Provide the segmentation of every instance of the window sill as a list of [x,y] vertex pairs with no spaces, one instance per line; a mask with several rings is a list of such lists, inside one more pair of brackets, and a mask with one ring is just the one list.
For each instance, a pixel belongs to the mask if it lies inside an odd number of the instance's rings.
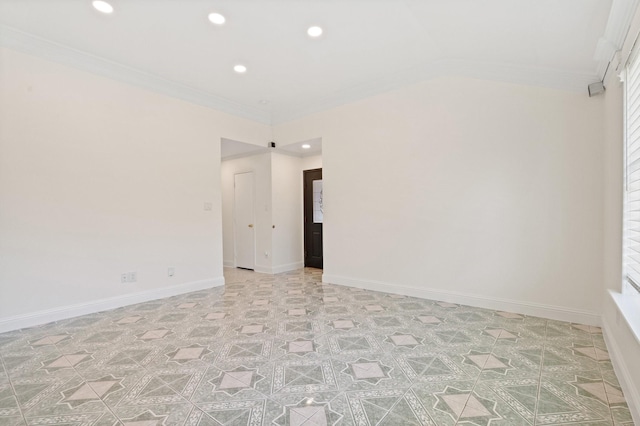
[[638,343],[640,344],[640,294],[637,295],[633,294],[625,294],[609,290],[609,292],[620,313],[628,325]]

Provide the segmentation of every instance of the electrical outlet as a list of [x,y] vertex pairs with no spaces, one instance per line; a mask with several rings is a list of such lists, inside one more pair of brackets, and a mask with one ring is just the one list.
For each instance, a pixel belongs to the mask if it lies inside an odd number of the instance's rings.
[[124,273],[122,274],[121,275],[121,283],[125,283],[128,282],[128,274]]
[[207,211],[212,211],[212,202],[204,202],[204,210]]
[[169,267],[168,270],[168,275],[169,277],[173,277],[175,274],[175,268],[173,267]]
[[130,272],[126,275],[128,275],[128,282],[137,282],[137,272]]

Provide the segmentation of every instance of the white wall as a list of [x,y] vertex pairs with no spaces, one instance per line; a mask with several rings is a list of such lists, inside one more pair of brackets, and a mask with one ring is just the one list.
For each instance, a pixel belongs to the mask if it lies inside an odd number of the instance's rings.
[[301,160],[301,164],[302,170],[310,170],[315,169],[322,168],[322,155],[315,155],[313,156],[303,157]]
[[[261,142],[269,137],[268,127],[7,49],[0,49],[0,260],[0,330],[14,328],[194,288],[222,283],[222,229],[220,213],[220,138],[225,137],[237,140]],[[120,284],[120,273],[137,270],[138,283]],[[174,278],[167,277],[168,266],[177,268]],[[204,211],[203,202],[212,202],[212,211]]]
[[303,251],[303,198],[302,193],[303,189],[302,162],[301,158],[276,153],[272,153],[273,215],[273,223],[275,227],[273,231],[273,272],[276,273],[300,268],[304,266]]
[[604,107],[603,119],[604,125],[603,150],[604,176],[604,202],[603,206],[604,212],[604,232],[603,281],[605,289],[613,289],[620,291],[622,280],[622,210],[624,188],[623,181],[624,148],[623,97],[623,87],[615,72],[609,72],[606,83],[606,90],[603,95]]
[[323,112],[275,127],[275,136],[280,142],[295,141],[319,135],[323,138],[323,164],[325,195],[324,256],[326,281],[455,301],[589,323],[599,323],[602,297],[603,216],[602,99],[562,91],[459,78],[448,78],[422,83]]
[[234,215],[234,176],[239,173],[254,172],[254,198],[255,220],[254,226],[255,240],[255,254],[256,270],[266,272],[270,271],[271,267],[272,239],[272,222],[271,167],[271,153],[266,153],[222,161],[221,166],[223,239],[224,255],[224,264],[231,267],[235,267]]

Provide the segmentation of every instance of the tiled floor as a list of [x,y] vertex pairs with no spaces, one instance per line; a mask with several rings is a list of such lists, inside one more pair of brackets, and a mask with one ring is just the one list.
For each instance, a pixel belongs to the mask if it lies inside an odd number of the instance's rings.
[[227,287],[198,292],[0,335],[0,425],[114,425],[141,426],[166,425],[425,425],[543,425],[560,424],[603,425],[632,423],[601,334],[597,328],[425,300],[321,284],[320,271],[310,269],[272,276],[237,270],[227,270]]

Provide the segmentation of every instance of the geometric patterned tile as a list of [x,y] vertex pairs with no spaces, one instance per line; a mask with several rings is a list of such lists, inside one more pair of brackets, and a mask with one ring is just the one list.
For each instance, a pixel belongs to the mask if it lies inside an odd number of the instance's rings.
[[416,320],[425,325],[431,325],[433,326],[438,325],[444,322],[444,318],[432,315],[421,315],[413,318]]
[[147,364],[150,360],[151,356],[157,353],[153,348],[140,348],[138,349],[127,349],[123,351],[116,352],[112,357],[110,357],[106,364],[110,366],[124,366],[139,367]]
[[452,386],[447,386],[443,392],[434,394],[438,400],[435,408],[441,411],[448,412],[458,423],[465,424],[471,424],[481,426],[485,426],[496,420],[500,420],[501,416],[495,410],[497,402],[489,399],[483,398],[473,392],[458,389]]
[[352,319],[337,318],[337,319],[331,321],[326,324],[336,330],[349,330],[357,328],[360,324],[360,323]]
[[265,378],[258,373],[256,369],[247,368],[243,366],[240,366],[232,370],[226,371],[222,371],[219,376],[208,381],[215,387],[214,392],[223,392],[229,395],[234,395],[242,391],[255,388],[256,384],[257,383]]
[[282,414],[278,417],[274,419],[272,423],[276,425],[288,426],[319,425],[317,426],[337,424],[343,416],[332,410],[329,404],[323,404],[315,402],[309,402],[306,398],[302,398],[296,405],[285,406]]
[[124,317],[114,322],[117,324],[123,325],[134,324],[143,319],[145,318],[139,315],[134,315],[136,316],[132,316]]
[[145,406],[117,406],[113,410],[123,426],[164,426],[184,424],[190,413],[194,408],[189,402],[177,403],[160,404]]
[[12,388],[9,384],[0,386],[0,418],[12,416],[21,415],[17,400]]
[[611,406],[622,405],[626,405],[624,396],[620,388],[609,383],[601,379],[591,379],[579,376],[575,376],[576,378],[572,384],[576,387],[578,394],[596,398],[606,404]]
[[456,364],[450,357],[445,354],[433,353],[426,353],[424,354],[404,355],[396,357],[398,363],[404,372],[412,381],[427,382],[441,382],[463,380],[470,378],[461,367]]
[[371,384],[376,385],[382,380],[389,378],[389,372],[393,369],[377,360],[369,360],[364,358],[360,358],[354,362],[347,363],[347,367],[341,371],[351,376],[354,381],[364,381]]
[[537,422],[540,424],[546,424],[566,422],[587,421],[603,421],[607,419],[600,415],[593,410],[586,406],[571,394],[564,393],[561,389],[551,383],[542,382],[539,391],[538,403],[536,415]]
[[156,370],[142,377],[124,397],[120,403],[124,405],[151,405],[165,403],[178,403],[190,398],[193,393],[204,376],[204,370],[200,369],[181,368],[177,369],[164,369]]
[[37,339],[30,342],[30,345],[33,347],[48,345],[54,345],[72,337],[70,334],[64,333],[65,334],[49,335],[44,337],[40,337]]
[[500,311],[498,312],[495,313],[495,314],[500,316],[501,317],[509,319],[522,319],[524,318],[522,315],[508,312],[504,312]]
[[65,369],[73,369],[78,366],[82,363],[87,362],[93,360],[92,354],[86,351],[81,351],[74,353],[61,355],[51,359],[42,362],[42,369],[50,373],[58,370]]
[[294,340],[290,340],[286,341],[284,345],[279,347],[284,350],[289,354],[293,354],[299,356],[304,356],[311,353],[316,353],[320,345],[316,341],[307,339],[303,337],[300,337]]
[[352,392],[347,393],[347,398],[356,424],[369,425],[417,425],[415,424],[439,426],[430,416],[420,400],[411,390],[403,389],[381,389],[377,390]]
[[77,386],[61,391],[64,398],[60,401],[67,404],[73,408],[91,401],[99,400],[106,396],[123,388],[120,384],[121,378],[116,378],[111,375],[107,375],[99,379],[90,381],[84,382]]
[[485,371],[490,371],[504,375],[509,370],[514,368],[510,364],[510,360],[506,358],[498,357],[492,353],[487,353],[471,350],[468,354],[464,355],[465,361],[466,364],[473,365]]
[[447,330],[441,329],[433,332],[437,342],[443,345],[447,345],[451,346],[458,345],[467,345],[474,342],[474,340],[465,329],[461,329]]
[[394,316],[387,316],[383,317],[373,317],[371,318],[375,326],[380,328],[391,327],[401,327],[404,323],[398,317]]
[[602,329],[599,327],[586,325],[578,324],[572,324],[571,326],[575,329],[581,330],[592,334],[602,334]]
[[251,324],[246,324],[239,327],[235,329],[235,331],[246,336],[250,336],[266,332],[269,328],[265,324],[255,323],[249,323]]
[[299,361],[295,360],[293,361],[277,361],[274,367],[272,383],[272,393],[290,393],[338,391],[335,373],[329,360],[317,360]]
[[533,379],[520,379],[491,382],[491,389],[523,417],[532,423],[535,418],[537,424],[552,424],[570,422],[599,422],[607,420],[601,414],[586,405],[573,394],[567,393],[552,383]]
[[482,332],[486,334],[498,339],[502,340],[517,341],[519,332],[514,332],[503,329],[490,327],[486,327]]
[[89,344],[87,343],[93,344],[106,345],[113,344],[114,340],[115,340],[122,336],[123,332],[121,331],[103,331],[101,332],[95,333],[91,335],[82,341],[82,343]]
[[230,426],[237,425],[261,425],[265,406],[265,400],[250,400],[248,401],[231,401],[219,403],[206,403],[198,404],[198,406],[212,422],[210,423],[202,423],[202,415],[198,415],[200,423],[188,423],[191,424],[205,424]]
[[376,352],[380,347],[375,338],[369,335],[345,335],[330,336],[328,340],[331,351],[333,354],[371,352]]
[[180,347],[171,352],[165,354],[169,360],[180,364],[184,364],[189,362],[194,361],[200,360],[212,352],[207,348],[209,347],[205,345],[193,344],[186,347]]
[[147,330],[135,336],[140,340],[145,341],[151,341],[155,340],[162,339],[174,333],[172,330],[164,328],[157,328],[159,329]]
[[0,335],[0,425],[48,424],[110,426],[117,424],[141,426],[184,424],[197,426],[244,425],[438,425],[530,426],[534,424],[631,424],[630,412],[614,372],[600,328],[373,291],[323,284],[320,270],[307,268],[274,276],[225,268],[225,288],[214,288]]
[[583,355],[597,361],[606,361],[610,359],[607,351],[599,348],[590,346],[584,347],[574,347],[573,350],[576,355]]
[[141,413],[134,417],[130,418],[126,418],[122,419],[123,425],[128,426],[154,426],[165,425],[166,415],[155,415],[152,410],[148,410]]
[[410,334],[399,332],[397,332],[391,335],[388,335],[385,341],[391,343],[396,347],[413,349],[414,348],[421,345],[424,341],[424,339]]
[[233,361],[237,362],[250,361],[264,361],[268,360],[271,354],[273,344],[272,340],[250,339],[234,339],[234,340],[224,344],[218,356],[217,360],[222,361]]

